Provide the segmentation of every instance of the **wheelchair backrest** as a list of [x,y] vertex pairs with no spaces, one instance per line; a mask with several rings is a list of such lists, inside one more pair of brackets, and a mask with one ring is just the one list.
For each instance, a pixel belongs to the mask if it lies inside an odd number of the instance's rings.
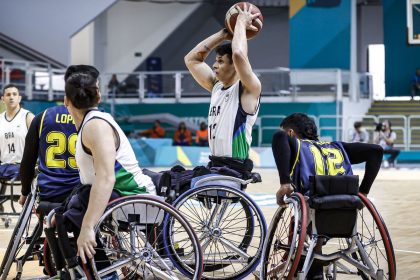
[[310,196],[308,202],[310,207],[315,210],[315,223],[318,234],[324,235],[330,237],[350,237],[353,233],[357,217],[357,210],[362,208],[363,204],[358,195],[358,176],[350,175],[344,176],[314,176],[310,178]]
[[224,186],[231,187],[236,189],[241,190],[242,186],[241,181],[243,180],[233,177],[220,175],[218,174],[207,174],[205,175],[199,176],[192,179],[191,184],[191,188],[195,188],[203,186]]
[[[148,204],[138,203],[134,203],[130,202],[129,204],[123,206],[115,212],[114,220],[115,219],[120,222],[130,223],[134,222],[142,225],[151,224],[160,225],[163,221],[164,216],[164,212],[159,208]],[[153,196],[153,198],[164,202],[164,197]]]
[[357,195],[359,187],[359,177],[356,175],[336,176],[322,175],[310,176],[310,192],[311,196],[313,195],[318,196],[335,195],[344,194]]

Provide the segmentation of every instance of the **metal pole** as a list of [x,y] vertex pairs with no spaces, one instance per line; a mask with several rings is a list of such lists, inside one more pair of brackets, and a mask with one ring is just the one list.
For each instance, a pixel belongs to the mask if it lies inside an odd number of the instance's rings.
[[349,95],[351,101],[356,101],[357,91],[358,85],[357,80],[357,0],[351,0],[351,19],[350,53],[350,74]]
[[181,94],[182,90],[181,84],[182,74],[178,72],[176,73],[175,74],[175,98],[178,103],[181,98]]
[[53,73],[51,65],[49,63],[48,68],[49,83],[48,94],[48,101],[53,101]]
[[26,87],[25,93],[27,97],[28,100],[32,100],[33,98],[33,83],[32,85],[33,71],[31,67],[30,69],[28,65],[26,72],[25,79],[25,89]]
[[138,91],[139,97],[139,101],[140,103],[144,101],[145,95],[145,74],[144,76],[141,72],[138,76],[139,80],[139,93]]
[[115,100],[116,94],[116,86],[113,86],[111,91],[112,99],[111,97],[110,111],[111,115],[115,118],[115,106],[116,98]]

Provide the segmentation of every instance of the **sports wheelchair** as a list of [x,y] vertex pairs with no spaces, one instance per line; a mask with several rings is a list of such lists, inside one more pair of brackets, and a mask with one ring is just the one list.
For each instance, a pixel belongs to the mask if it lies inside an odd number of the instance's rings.
[[[0,177],[0,215],[3,222],[7,229],[10,225],[12,216],[18,216],[21,210],[21,206],[17,202],[19,198],[19,194],[15,192],[15,188],[20,186],[21,184],[16,175],[12,177]],[[10,209],[6,205],[7,201],[10,201]],[[11,194],[6,194],[8,188],[9,188]]]
[[29,194],[21,211],[15,227],[11,236],[11,239],[5,252],[0,268],[0,272],[1,280],[6,280],[14,263],[16,266],[15,274],[13,279],[20,279],[23,275],[23,267],[27,260],[38,260],[40,265],[41,266],[45,266],[44,271],[45,274],[53,273],[54,269],[48,245],[42,235],[44,223],[44,218],[50,210],[60,205],[59,203],[39,202],[38,197],[38,193],[34,184],[37,184],[35,179],[31,193]]
[[[80,265],[76,256],[75,240],[78,235],[68,236],[68,227],[64,224],[63,215],[52,211],[48,216],[46,233],[53,257],[57,274],[62,279],[160,279],[164,280],[175,279],[201,279],[203,268],[202,253],[198,239],[192,228],[183,216],[171,206],[158,197],[149,195],[135,195],[118,198],[110,202],[94,229],[97,243],[96,254],[87,265]],[[53,215],[56,221],[55,230],[51,225]],[[169,232],[161,229],[172,228]]]
[[396,279],[396,265],[394,252],[390,236],[383,220],[373,204],[366,196],[358,192],[358,176],[315,176],[311,177],[310,196],[306,197],[297,191],[285,200],[287,208],[278,208],[270,225],[268,237],[264,245],[263,259],[260,275],[260,279],[297,279],[302,280],[307,279],[312,263],[326,268],[325,275],[327,279],[337,279],[338,274],[345,274],[364,279]]
[[[204,257],[204,268],[203,279],[241,279],[253,272],[259,263],[266,234],[266,224],[263,214],[257,205],[244,191],[248,184],[262,181],[259,174],[253,173],[251,179],[244,180],[234,177],[215,174],[209,174],[193,178],[190,189],[185,192],[174,201],[173,205],[189,222],[193,227],[200,241]],[[174,230],[173,226],[169,223],[166,229],[169,233]],[[183,269],[188,269],[189,263],[181,263]]]
[[[6,280],[13,264],[17,267],[14,279],[20,279],[23,275],[23,266],[26,261],[38,259],[40,265],[44,267],[44,274],[54,279],[97,279],[113,273],[114,279],[201,279],[203,258],[199,242],[192,228],[183,216],[170,205],[164,202],[160,198],[148,195],[141,195],[122,197],[110,202],[106,210],[95,228],[98,246],[95,250],[101,259],[93,258],[87,266],[80,266],[76,256],[76,237],[68,234],[65,226],[62,222],[62,216],[56,215],[57,226],[52,228],[52,219],[58,206],[63,204],[38,202],[36,187],[28,196],[2,261],[0,273],[2,280]],[[184,263],[188,263],[188,269],[178,270]],[[172,228],[170,232],[163,231],[162,228]],[[42,236],[44,226],[47,238]]]

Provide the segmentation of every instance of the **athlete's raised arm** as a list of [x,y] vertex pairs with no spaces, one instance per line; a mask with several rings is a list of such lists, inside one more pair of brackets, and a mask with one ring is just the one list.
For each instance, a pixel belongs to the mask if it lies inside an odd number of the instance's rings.
[[194,78],[202,87],[211,92],[216,81],[216,77],[212,69],[205,61],[211,51],[224,41],[231,39],[231,35],[224,29],[212,35],[205,39],[193,48],[184,58],[185,63],[188,69],[191,73]]
[[248,6],[245,3],[244,10],[237,6],[239,14],[237,18],[236,24],[232,41],[232,56],[234,65],[244,89],[241,99],[243,109],[248,113],[255,113],[258,106],[258,102],[261,92],[261,84],[258,78],[253,71],[248,56],[248,46],[246,34],[247,29],[256,31],[257,29],[252,23],[253,19],[259,16],[259,13],[251,14],[252,4]]

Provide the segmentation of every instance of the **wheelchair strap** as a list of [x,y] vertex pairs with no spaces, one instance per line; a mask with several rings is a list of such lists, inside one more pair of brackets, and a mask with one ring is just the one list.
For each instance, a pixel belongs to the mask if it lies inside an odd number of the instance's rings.
[[253,168],[253,162],[251,159],[247,159],[243,160],[235,158],[227,157],[209,156],[210,161],[208,165],[208,167],[212,168],[217,167],[226,167],[234,170],[242,174],[242,179],[247,179],[251,178],[251,172]]

